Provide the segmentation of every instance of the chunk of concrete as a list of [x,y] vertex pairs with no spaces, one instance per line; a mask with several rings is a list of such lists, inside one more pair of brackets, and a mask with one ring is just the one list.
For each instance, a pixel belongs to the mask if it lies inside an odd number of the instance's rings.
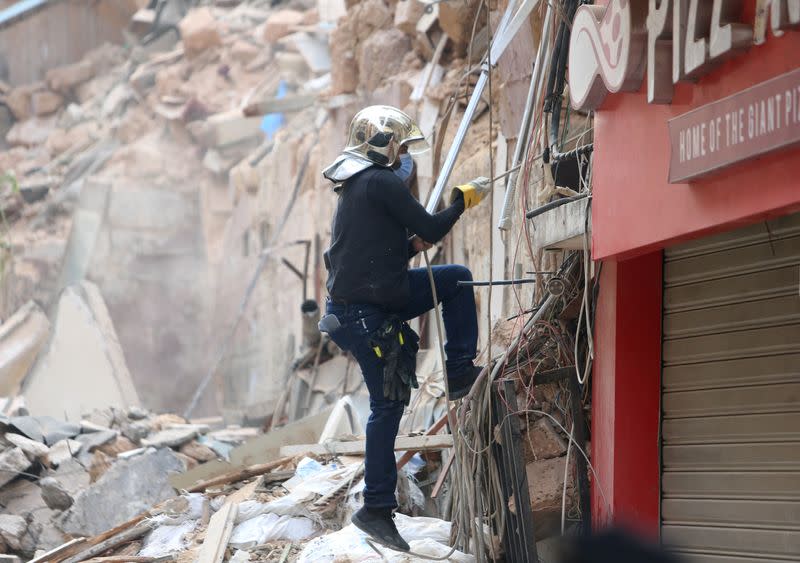
[[0,514],[0,535],[8,547],[15,551],[21,550],[21,543],[24,535],[27,529],[27,523],[25,519],[18,515],[6,514]]
[[231,111],[212,115],[204,122],[191,123],[189,129],[193,136],[199,143],[208,148],[219,148],[237,143],[263,135],[261,128],[262,117],[244,117],[240,111]]
[[176,448],[193,440],[198,434],[196,428],[189,426],[184,427],[177,427],[162,430],[151,435],[146,438],[141,440],[141,445],[158,448],[167,447]]
[[51,114],[59,110],[62,106],[64,102],[64,98],[58,93],[46,90],[33,92],[31,95],[31,110],[34,115],[39,116],[43,116]]
[[22,449],[18,447],[14,447],[0,453],[0,488],[17,477],[19,473],[26,471],[30,467],[31,462],[25,454]]
[[416,27],[418,22],[425,12],[425,4],[417,0],[407,0],[409,1],[398,2],[395,9],[394,27],[400,30],[407,35],[415,37],[417,32]]
[[40,307],[34,301],[29,301],[4,322],[0,327],[0,396],[12,396],[16,394],[22,381],[35,361],[37,355],[49,336],[50,323],[47,317]]
[[52,338],[46,350],[37,362],[25,383],[23,390],[30,412],[37,415],[65,416],[69,420],[79,421],[82,412],[110,406],[125,407],[140,402],[108,311],[97,286],[90,282],[85,281],[64,290],[59,301]]
[[411,40],[399,30],[393,28],[386,30],[379,30],[374,33],[360,46],[359,75],[362,85],[366,91],[373,91],[386,79],[400,71],[404,55],[411,50]]
[[85,451],[92,452],[98,448],[115,440],[118,436],[118,432],[114,430],[105,430],[101,431],[82,434],[76,437],[76,441],[82,443]]
[[[459,1],[453,0],[448,0],[439,3],[439,24],[441,28],[445,33],[457,46],[465,47],[470,38],[475,19],[480,3],[478,0]],[[478,24],[479,28],[485,25],[485,16],[483,21]]]
[[566,453],[567,445],[565,441],[554,428],[550,421],[543,417],[527,431],[527,440],[523,441],[526,448],[532,448],[532,458],[539,460],[560,457]]
[[59,466],[76,455],[81,451],[83,444],[75,440],[66,439],[60,441],[51,447],[49,453],[48,457],[51,465],[58,467]]
[[284,40],[294,46],[303,57],[307,65],[312,72],[318,74],[329,72],[331,69],[331,57],[327,41],[324,42],[304,32],[297,32],[287,36]]
[[30,99],[31,95],[30,89],[26,87],[19,87],[12,90],[5,98],[5,103],[8,107],[16,120],[21,121],[28,119],[31,115]]
[[180,453],[181,453],[201,463],[211,461],[217,458],[216,452],[207,446],[193,440],[183,445],[180,449]]
[[145,453],[127,460],[119,460],[95,483],[76,497],[72,506],[65,512],[60,520],[60,527],[66,533],[75,535],[94,536],[112,528],[130,519],[160,502],[175,495],[168,481],[171,473],[183,471],[184,465],[169,448]]
[[66,510],[73,504],[73,498],[60,482],[55,477],[47,477],[40,480],[39,483],[42,498],[47,506],[52,509],[61,511]]
[[591,214],[590,201],[588,197],[570,202],[545,212],[532,218],[533,227],[531,231],[534,248],[574,250],[584,250],[585,233],[588,237],[588,243],[591,244]]
[[93,78],[94,74],[94,69],[92,64],[88,59],[77,63],[53,69],[46,73],[46,81],[51,90],[63,93],[68,93],[75,87]]
[[48,455],[50,449],[44,444],[21,435],[12,433],[5,434],[5,439],[12,443],[15,446],[21,449],[32,462]]
[[262,51],[259,47],[247,41],[239,39],[231,47],[230,52],[230,56],[232,60],[245,64],[249,63],[257,57]]
[[219,46],[222,44],[221,36],[217,28],[217,22],[209,8],[205,7],[191,10],[180,22],[179,28],[184,47],[184,51],[188,57],[194,56],[212,47]]
[[76,424],[67,422],[61,421],[49,416],[15,416],[5,420],[4,424],[18,433],[22,434],[33,440],[42,442],[48,445],[52,445],[64,439],[74,437],[80,433],[80,426]]
[[128,423],[123,423],[121,426],[121,431],[123,436],[132,442],[137,444],[139,443],[150,434],[150,424],[146,421],[141,420]]
[[275,42],[292,32],[295,26],[301,25],[304,19],[304,13],[293,10],[280,10],[271,14],[264,25],[264,39],[269,42]]
[[53,116],[46,118],[31,118],[23,121],[16,122],[6,136],[6,141],[13,146],[34,147],[43,144],[47,139],[50,134],[55,128],[55,120]]
[[49,476],[55,478],[63,488],[73,499],[90,485],[90,477],[88,472],[83,465],[74,459],[70,459],[59,466],[56,470],[51,472]]
[[118,436],[114,441],[98,448],[102,452],[112,457],[115,457],[124,452],[137,449],[137,445],[132,442],[131,440],[124,436]]

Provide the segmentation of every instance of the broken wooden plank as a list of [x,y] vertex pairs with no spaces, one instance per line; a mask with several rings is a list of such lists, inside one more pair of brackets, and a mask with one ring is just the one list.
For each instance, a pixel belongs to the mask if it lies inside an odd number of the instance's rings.
[[203,491],[209,488],[226,484],[240,481],[261,475],[292,461],[295,456],[290,455],[268,463],[255,465],[230,472],[215,478],[200,482],[185,490],[188,492],[194,492]]
[[154,525],[153,521],[147,520],[136,525],[132,528],[115,535],[105,540],[100,542],[70,558],[66,559],[63,563],[79,563],[105,552],[111,549],[138,538],[146,534],[152,529]]
[[312,106],[316,103],[316,96],[312,94],[299,94],[286,96],[282,98],[274,98],[251,102],[244,108],[243,112],[246,117],[260,116],[272,113],[279,113],[299,111]]
[[233,528],[235,518],[238,511],[238,503],[226,502],[211,518],[198,558],[197,563],[221,563],[223,559]]
[[47,561],[53,560],[62,555],[72,548],[86,542],[86,538],[75,538],[31,560],[29,563],[43,563]]
[[[364,455],[366,451],[366,439],[356,441],[339,441],[322,444],[294,445],[281,447],[281,454],[294,456],[311,454],[316,455],[341,454],[350,455]],[[394,447],[395,451],[422,451],[447,449],[453,447],[453,439],[451,435],[422,435],[420,436],[398,436]]]
[[432,490],[431,495],[431,499],[436,499],[440,492],[446,478],[453,464],[454,458],[455,460],[455,455],[450,455],[446,463],[442,468],[435,484]]
[[[455,408],[451,408],[450,412],[441,417],[426,431],[425,435],[435,435],[445,426],[448,420],[448,416],[451,415],[455,416]],[[413,450],[408,452],[404,453],[398,461],[396,466],[398,470],[405,466],[413,457],[415,453]]]
[[158,563],[170,561],[173,561],[177,558],[173,555],[158,557],[136,556],[118,556],[98,557],[87,560],[83,563]]

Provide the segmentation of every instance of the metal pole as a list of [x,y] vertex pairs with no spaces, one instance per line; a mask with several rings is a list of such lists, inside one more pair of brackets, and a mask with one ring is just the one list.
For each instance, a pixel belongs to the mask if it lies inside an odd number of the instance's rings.
[[[488,81],[489,65],[484,62],[477,82],[454,139],[430,196],[426,208],[429,213],[433,213],[436,209],[451,175],[457,158],[469,127]],[[525,0],[515,13],[516,2],[510,2],[498,27],[497,36],[497,43],[492,47],[491,54],[492,64],[496,64],[513,37],[519,29],[539,0]]]
[[[541,99],[543,69],[547,67],[546,54],[550,52],[544,50],[548,47],[552,25],[553,9],[552,5],[549,1],[542,29],[542,36],[538,48],[533,72],[527,98],[525,111],[519,132],[512,162],[512,168],[519,165],[524,155],[530,136],[534,109]],[[511,225],[511,215],[515,197],[518,174],[516,173],[509,176],[506,185],[506,191],[500,220],[498,224],[498,230],[508,230]]]

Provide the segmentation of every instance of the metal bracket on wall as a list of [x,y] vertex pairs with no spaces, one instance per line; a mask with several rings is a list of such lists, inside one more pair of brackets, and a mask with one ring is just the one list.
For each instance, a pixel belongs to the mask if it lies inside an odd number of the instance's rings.
[[517,413],[517,406],[513,380],[505,379],[497,382],[497,387],[494,396],[496,407],[494,415],[502,433],[502,444],[493,446],[494,455],[501,470],[501,483],[503,491],[504,502],[508,503],[512,498],[516,511],[509,511],[506,523],[504,546],[507,556],[506,560],[510,563],[535,563],[539,562],[534,529],[533,513],[531,507],[525,463],[519,445],[523,443]]

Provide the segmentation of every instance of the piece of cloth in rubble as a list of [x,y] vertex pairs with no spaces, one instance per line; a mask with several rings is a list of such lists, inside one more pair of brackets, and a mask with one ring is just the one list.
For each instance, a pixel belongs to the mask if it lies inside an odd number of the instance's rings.
[[413,196],[399,177],[387,168],[372,166],[345,181],[340,192],[332,226],[331,245],[324,255],[325,264],[328,271],[327,290],[333,299],[341,302],[379,305],[389,311],[401,310],[409,301],[408,261],[413,252],[408,238],[409,234],[415,234],[427,242],[436,243],[446,235],[464,211],[463,198],[457,198],[450,206],[435,214],[430,214]]
[[379,328],[370,335],[369,344],[381,360],[383,367],[383,386],[384,398],[395,401],[402,401],[407,407],[410,401],[411,389],[419,387],[416,375],[416,356],[419,349],[419,336],[408,324],[392,314],[382,324]]

